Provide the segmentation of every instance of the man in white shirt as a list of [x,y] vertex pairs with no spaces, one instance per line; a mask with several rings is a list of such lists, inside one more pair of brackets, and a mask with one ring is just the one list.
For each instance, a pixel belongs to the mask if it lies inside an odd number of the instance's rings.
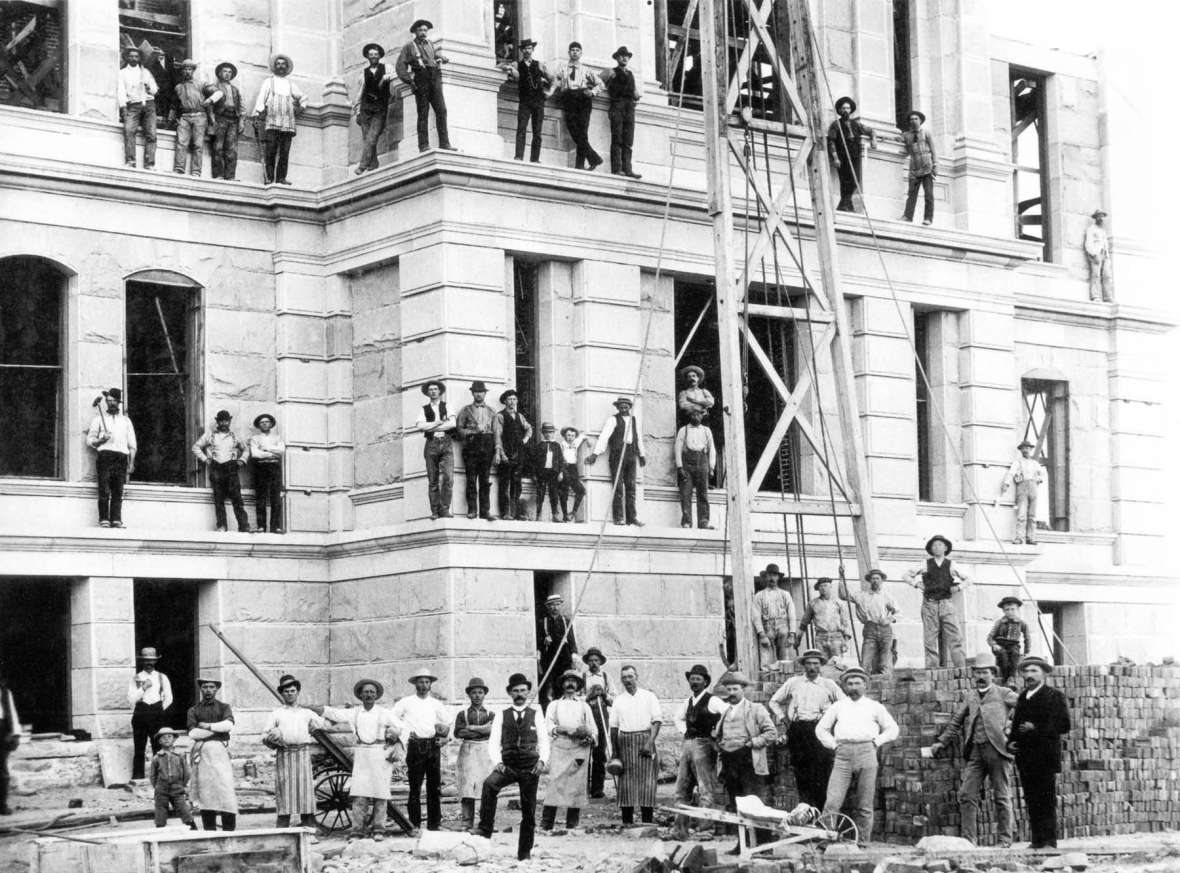
[[633,665],[625,665],[621,671],[621,679],[624,689],[615,699],[610,712],[609,725],[615,755],[623,762],[623,771],[618,780],[617,800],[624,826],[634,824],[634,807],[639,805],[643,824],[653,822],[659,768],[656,744],[662,721],[659,701],[653,693],[638,686],[638,672]]
[[868,674],[858,666],[843,672],[841,679],[847,697],[831,705],[816,727],[816,736],[825,747],[835,750],[836,755],[823,812],[840,813],[852,778],[856,777],[857,786],[853,819],[858,829],[858,844],[863,848],[871,840],[874,817],[874,804],[878,764],[877,751],[883,744],[896,740],[899,733],[898,725],[882,704],[867,697]]
[[157,138],[157,123],[155,97],[157,86],[154,76],[141,65],[140,49],[128,46],[124,51],[126,63],[117,75],[117,100],[124,127],[124,148],[125,166],[136,168],[135,143],[136,134],[141,128],[144,136],[144,169],[154,169]]
[[272,711],[264,733],[263,743],[276,751],[275,779],[276,828],[290,827],[292,816],[298,815],[301,827],[314,830],[317,801],[312,781],[313,773],[311,758],[312,732],[324,728],[324,722],[315,711],[299,704],[298,699],[301,692],[301,682],[289,674],[284,674],[279,681],[277,688],[284,705]]
[[425,437],[424,455],[432,520],[452,517],[451,504],[454,463],[451,434],[457,424],[455,418],[450,414],[443,396],[447,390],[440,380],[430,380],[421,387],[422,392],[428,399],[416,423],[416,427]]
[[249,533],[250,528],[241,492],[239,469],[246,464],[249,458],[249,448],[231,429],[232,415],[225,409],[217,411],[213,427],[199,438],[191,449],[198,463],[208,465],[217,532],[227,531],[227,518],[224,504],[228,500],[231,504],[239,533]]
[[555,90],[562,100],[566,129],[576,146],[575,168],[593,170],[604,161],[589,143],[588,133],[593,104],[593,98],[599,87],[599,81],[593,72],[585,68],[581,62],[583,48],[581,42],[575,41],[568,45],[569,62],[558,67]]
[[440,700],[431,695],[431,686],[438,677],[421,668],[408,678],[415,688],[415,694],[400,699],[393,708],[393,717],[402,727],[402,738],[407,750],[407,775],[409,783],[408,816],[416,831],[421,827],[421,786],[426,781],[427,830],[439,830],[441,826],[441,762],[440,745],[446,743],[451,726],[450,715]]
[[697,526],[703,529],[712,529],[708,500],[708,482],[716,467],[717,451],[711,430],[703,424],[703,411],[694,408],[689,414],[689,423],[679,429],[674,442],[674,454],[681,505],[681,528],[692,528],[692,508],[694,491],[696,496]]
[[133,471],[137,444],[134,428],[129,418],[120,411],[122,391],[118,388],[111,388],[93,401],[98,413],[92,421],[87,434],[87,444],[96,451],[99,522],[100,527],[124,528],[121,512],[125,484]]
[[833,763],[833,754],[818,741],[815,728],[821,717],[833,703],[844,698],[844,693],[834,681],[819,675],[825,656],[818,650],[812,649],[803,652],[800,657],[804,671],[803,675],[792,676],[772,697],[768,706],[775,719],[783,725],[790,763],[795,779],[799,801],[820,809],[826,800],[828,783]]
[[1089,295],[1091,301],[1113,302],[1111,257],[1109,237],[1105,225],[1106,211],[1099,209],[1092,213],[1092,223],[1087,227],[1084,240],[1084,250],[1089,270]]
[[905,580],[914,587],[923,591],[924,598],[921,609],[926,665],[930,669],[949,666],[964,667],[966,662],[962,647],[962,633],[953,603],[953,594],[971,580],[954,566],[949,556],[953,549],[953,542],[941,535],[935,535],[928,540],[925,548],[930,557],[924,566],[907,571],[904,575]]
[[[692,804],[694,787],[700,795],[696,805],[706,808],[716,808],[720,806],[721,787],[717,778],[717,762],[715,746],[712,737],[718,719],[726,710],[725,704],[709,692],[711,677],[705,665],[695,665],[685,674],[691,695],[680,703],[674,718],[675,725],[684,737],[676,784],[677,803]],[[678,815],[674,823],[675,840],[688,840],[688,816]],[[711,823],[706,823],[702,831],[712,831]]]
[[607,418],[602,427],[594,449],[587,459],[587,469],[593,466],[599,456],[609,451],[609,460],[613,493],[612,507],[614,524],[643,527],[637,516],[636,501],[636,464],[642,468],[646,463],[641,427],[637,418],[631,412],[633,404],[631,398],[619,396],[613,403],[618,413]]
[[1033,457],[1035,446],[1029,440],[1024,440],[1017,446],[1021,456],[1014,460],[1004,477],[1001,486],[1001,495],[1005,493],[1011,486],[1015,485],[1015,530],[1013,544],[1037,544],[1036,524],[1038,487],[1044,480],[1043,468],[1039,460]]
[[154,647],[144,647],[139,654],[140,669],[129,684],[127,696],[129,704],[133,707],[132,723],[133,747],[132,779],[143,779],[145,772],[144,753],[150,739],[153,755],[160,749],[156,732],[165,725],[165,713],[172,706],[173,696],[169,678],[155,669],[160,657]]

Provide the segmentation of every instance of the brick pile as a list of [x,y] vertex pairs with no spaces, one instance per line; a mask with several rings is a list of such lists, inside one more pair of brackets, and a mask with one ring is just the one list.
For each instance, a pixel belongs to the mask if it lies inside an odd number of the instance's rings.
[[[1067,696],[1073,728],[1063,743],[1063,771],[1059,777],[1059,827],[1064,838],[1180,829],[1180,666],[1111,666],[1058,667],[1049,681]],[[874,679],[869,694],[883,703],[901,726],[899,740],[883,749],[879,774],[875,839],[911,843],[927,835],[959,833],[958,793],[962,763],[956,748],[950,758],[922,758],[920,748],[931,745],[973,685],[969,669],[937,670],[898,670],[890,680]],[[772,800],[778,808],[790,808],[797,799],[784,747],[772,758]],[[980,844],[995,844],[994,809],[987,791],[980,810]],[[1028,840],[1027,822],[1014,772],[1017,839]],[[785,675],[767,674],[758,699],[765,700]]]

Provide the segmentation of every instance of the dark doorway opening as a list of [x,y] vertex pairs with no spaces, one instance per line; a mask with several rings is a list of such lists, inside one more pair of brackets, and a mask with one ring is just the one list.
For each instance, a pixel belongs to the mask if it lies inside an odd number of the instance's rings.
[[70,728],[70,597],[68,580],[53,578],[19,578],[7,577],[0,580],[0,658],[12,690],[19,719],[24,724],[31,724],[34,732],[68,732]]
[[[761,364],[750,354],[746,364],[747,393],[745,415],[747,469],[753,472],[772,436],[784,409],[785,402]],[[798,377],[797,329],[795,320],[752,316],[748,320],[750,334],[770,359],[775,371],[789,390],[794,390]],[[756,490],[788,494],[799,494],[802,478],[800,474],[802,435],[797,423],[792,423],[777,448],[777,455],[760,483],[755,483]],[[805,304],[801,289],[789,289],[782,286],[752,286],[747,293],[752,303],[783,307],[792,306],[803,308]],[[808,329],[805,323],[798,330]]]
[[184,729],[187,710],[196,702],[195,681],[199,664],[197,651],[198,597],[199,583],[185,580],[136,579],[134,583],[134,604],[136,652],[145,647],[155,647],[161,657],[157,669],[170,679],[174,702],[165,714],[168,726]]

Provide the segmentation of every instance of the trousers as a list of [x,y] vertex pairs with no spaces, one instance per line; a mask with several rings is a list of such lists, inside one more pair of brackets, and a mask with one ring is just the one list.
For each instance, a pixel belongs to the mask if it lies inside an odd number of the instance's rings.
[[482,518],[490,518],[490,471],[494,453],[494,436],[490,433],[469,435],[464,441],[462,453],[466,474],[466,501],[469,518],[478,514]]
[[515,783],[519,785],[521,823],[518,840],[518,859],[523,860],[529,857],[534,843],[536,803],[539,775],[532,772],[531,767],[514,768],[505,763],[502,772],[495,770],[485,779],[481,794],[478,831],[489,840],[493,833],[498,795],[503,788]]
[[[1113,302],[1113,297],[1112,283],[1113,281],[1110,255],[1102,254],[1096,257],[1087,256],[1089,272],[1089,298],[1093,301]],[[150,166],[147,162],[145,146],[145,166]]]
[[[697,805],[704,808],[718,808],[722,789],[717,774],[717,758],[713,741],[707,737],[685,739],[682,747],[676,782],[676,802],[691,805],[693,801],[693,790],[697,791],[699,798]],[[689,818],[679,814],[674,821],[674,829],[681,839],[687,839]],[[706,829],[712,829],[710,823]]]
[[617,524],[633,524],[637,519],[636,479],[638,462],[638,454],[632,445],[624,445],[620,450],[611,449],[609,459],[612,483],[617,483],[614,488],[612,503],[613,520]]
[[526,517],[521,498],[523,478],[523,458],[516,458],[497,464],[497,496],[500,515],[504,520],[521,519]]
[[428,488],[428,497],[432,515],[445,515],[450,513],[451,509],[454,461],[452,447],[452,439],[448,434],[441,437],[430,437],[425,441],[424,454]]
[[543,98],[539,100],[528,101],[522,100],[518,103],[515,148],[515,160],[523,160],[528,129],[531,123],[532,133],[532,138],[530,150],[530,162],[539,162],[542,146],[542,133],[545,111],[545,104]]
[[858,182],[863,193],[863,155],[858,148],[849,157],[846,153],[842,155],[840,165],[837,170],[840,186],[840,199],[836,209],[839,211],[856,212],[853,197],[858,191]]
[[157,789],[154,798],[154,823],[157,828],[166,827],[170,809],[186,824],[190,824],[194,822],[192,811],[183,786],[168,786]]
[[441,788],[440,751],[437,742],[432,738],[425,739],[411,738],[407,752],[407,773],[409,784],[408,807],[408,816],[414,827],[421,827],[421,791],[423,780],[426,784],[427,830],[438,830],[441,825]]
[[1016,764],[1020,777],[1026,812],[1029,820],[1031,848],[1057,847],[1057,805],[1056,772],[1046,772],[1043,762],[1024,760],[1017,756]]
[[223,529],[227,527],[227,518],[224,504],[227,500],[231,503],[238,531],[249,532],[249,524],[242,497],[237,461],[221,462],[211,462],[209,466],[210,479],[217,527]]
[[155,101],[125,104],[123,117],[124,133],[124,153],[125,163],[134,167],[136,162],[135,145],[136,133],[142,129],[144,140],[144,156],[143,165],[146,170],[154,167],[157,141],[157,118]]
[[361,837],[384,832],[388,801],[383,799],[359,796],[352,797],[352,805],[351,812],[352,824],[350,835]]
[[256,518],[257,526],[261,531],[279,532],[282,528],[282,461],[256,461],[252,463],[256,500]]
[[602,797],[605,781],[605,766],[607,761],[606,746],[606,739],[609,735],[609,708],[605,702],[605,698],[600,698],[589,704],[599,733],[599,737],[604,738],[592,748],[590,765],[588,769],[588,791],[591,798]]
[[762,618],[763,626],[766,632],[767,642],[760,645],[760,657],[765,664],[786,659],[788,652],[791,647],[793,633],[794,629],[790,624],[786,617],[781,618]]
[[99,450],[96,455],[99,521],[122,523],[121,511],[129,459],[129,455],[121,452]]
[[999,845],[1011,846],[1013,831],[1013,820],[1011,794],[1012,761],[1003,755],[989,742],[972,744],[970,753],[964,765],[963,779],[958,797],[961,821],[961,836],[978,845],[978,815],[983,794],[985,778],[991,785],[993,802],[995,808]]
[[1036,523],[1037,509],[1037,482],[1028,480],[1015,483],[1015,532],[1014,541],[1019,542],[1035,543],[1037,535]]
[[540,520],[544,501],[548,493],[552,521],[559,521],[559,485],[558,481],[559,471],[555,469],[546,470],[542,469],[536,471],[535,478],[537,507],[536,518]]
[[145,770],[145,750],[150,741],[153,756],[159,750],[159,743],[155,735],[159,728],[164,727],[164,713],[162,703],[148,704],[140,702],[135,705],[132,716],[133,750],[132,779],[143,779]]
[[936,668],[944,666],[964,667],[965,662],[959,625],[951,598],[940,600],[924,599],[921,609],[925,651],[925,663],[928,668]]
[[358,116],[358,120],[362,133],[362,146],[358,169],[369,170],[377,168],[379,164],[377,155],[378,141],[386,126],[388,106],[384,105],[379,105],[371,108],[362,107]]
[[611,132],[610,159],[611,163],[611,173],[632,173],[632,152],[634,140],[635,118],[635,104],[633,100],[624,99],[611,102],[608,112]]
[[287,179],[289,155],[292,142],[295,135],[294,131],[285,131],[274,129],[267,129],[263,135],[264,171],[264,178],[266,183],[286,183]]
[[692,526],[692,508],[694,493],[697,513],[697,526],[703,528],[709,526],[710,512],[707,496],[709,469],[709,454],[707,450],[699,451],[684,449],[682,453],[683,466],[677,469],[677,474],[681,512],[681,526]]
[[575,168],[584,169],[588,161],[591,169],[602,163],[602,159],[590,144],[588,137],[589,125],[593,107],[593,98],[583,92],[565,92],[563,100],[564,118],[567,131],[576,146]]
[[[559,486],[559,497],[562,508],[563,518],[576,520],[577,512],[586,494],[586,488],[580,477],[577,463],[567,463],[563,465],[562,477]],[[572,509],[568,509],[567,501],[571,491],[575,496],[574,504]]]
[[435,122],[440,148],[451,148],[447,124],[447,110],[442,88],[442,73],[439,67],[414,70],[412,85],[417,113],[417,134],[419,151],[426,151],[429,147],[428,120],[429,110],[433,108],[435,116]]
[[239,118],[235,115],[217,115],[215,120],[213,145],[211,157],[213,178],[232,180],[236,179],[239,133]]
[[199,176],[202,168],[203,145],[207,128],[207,114],[202,112],[185,112],[179,115],[176,133],[176,148],[174,154],[174,171],[183,174],[186,168],[186,158],[191,151],[191,175]]
[[893,635],[892,624],[879,624],[870,622],[863,625],[862,655],[861,659],[864,669],[871,675],[890,674],[892,670],[892,643]]
[[824,806],[823,813],[839,813],[844,803],[852,778],[856,777],[856,791],[853,803],[853,819],[859,831],[858,843],[863,846],[870,841],[874,822],[874,804],[878,764],[876,747],[871,741],[861,742],[842,742],[837,748]]
[[934,177],[930,174],[909,178],[907,196],[903,219],[911,222],[916,205],[918,190],[922,190],[924,194],[924,222],[931,222],[934,214]]
[[1022,657],[1022,646],[1019,641],[1013,642],[997,641],[1000,651],[996,653],[997,666],[1000,672],[1000,680],[1005,683],[1016,674],[1018,664]]
[[787,742],[790,763],[796,783],[799,801],[820,809],[825,803],[834,757],[832,751],[823,746],[816,737],[815,730],[818,720],[809,721],[795,720],[788,725]]

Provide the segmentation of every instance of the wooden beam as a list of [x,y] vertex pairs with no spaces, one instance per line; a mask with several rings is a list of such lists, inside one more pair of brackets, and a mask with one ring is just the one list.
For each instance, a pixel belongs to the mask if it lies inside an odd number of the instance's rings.
[[809,321],[819,324],[829,325],[834,319],[830,312],[818,311],[809,313],[806,309],[762,304],[749,303],[745,305],[750,315],[771,318],[794,320],[804,322]]
[[[832,501],[816,496],[808,496],[797,499],[759,494],[753,498],[752,505],[755,512],[765,513],[816,516],[828,516],[832,514]],[[861,514],[861,505],[837,499],[835,503],[835,514],[840,517],[853,517]]]

